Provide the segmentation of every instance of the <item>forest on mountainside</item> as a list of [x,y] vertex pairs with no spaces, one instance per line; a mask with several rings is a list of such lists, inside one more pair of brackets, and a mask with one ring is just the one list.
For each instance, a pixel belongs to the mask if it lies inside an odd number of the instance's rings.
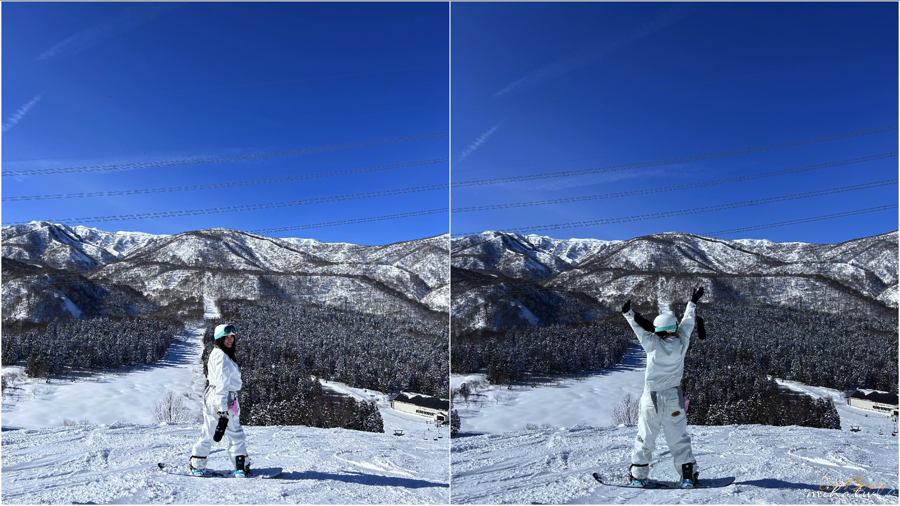
[[62,376],[76,372],[97,371],[125,366],[149,365],[164,357],[175,337],[183,333],[183,323],[175,319],[158,320],[140,317],[100,318],[81,320],[70,317],[47,323],[34,323],[22,320],[4,322],[2,328],[2,365],[13,365],[21,361],[25,361],[25,372],[29,377]]
[[536,376],[571,374],[612,367],[621,361],[634,336],[629,327],[604,321],[587,324],[555,325],[542,327],[522,326],[506,332],[461,334],[452,336],[452,371],[456,374],[467,374],[483,370],[487,372],[487,380],[494,384],[505,384],[524,381]]
[[[898,376],[898,319],[851,314],[833,314],[723,302],[708,305],[701,302],[697,314],[704,318],[708,338],[699,340],[695,329],[685,361],[684,391],[691,403],[688,412],[689,423],[700,425],[742,424],[797,425],[839,429],[840,421],[832,401],[788,393],[774,382],[778,378],[845,391],[861,388],[897,392]],[[484,371],[489,382],[496,384],[522,383],[535,376],[574,374],[610,367],[621,360],[628,345],[636,337],[620,315],[587,324],[552,325],[544,327],[522,326],[506,332],[471,332],[454,335],[452,343],[452,368],[456,375]],[[671,307],[677,315],[683,314],[684,305]]]
[[831,400],[814,399],[806,395],[791,394],[778,387],[775,378],[790,380],[813,386],[820,386],[848,392],[861,388],[897,392],[898,370],[897,320],[844,314],[830,314],[779,308],[755,307],[730,303],[718,303],[698,310],[706,322],[707,340],[693,340],[685,360],[684,390],[691,403],[688,413],[688,423],[703,425],[749,424],[784,425],[799,425],[828,428],[840,428],[840,420]]
[[315,378],[341,382],[353,387],[388,393],[402,390],[446,398],[449,394],[449,362],[446,323],[398,319],[314,306],[295,306],[276,299],[255,302],[239,301],[220,301],[221,319],[208,321],[205,337],[204,365],[213,344],[213,328],[220,323],[230,323],[237,327],[235,352],[244,384],[239,397],[242,423],[265,425],[299,424],[320,427],[341,427],[382,432],[382,421],[374,402],[358,402],[349,397],[329,394]]

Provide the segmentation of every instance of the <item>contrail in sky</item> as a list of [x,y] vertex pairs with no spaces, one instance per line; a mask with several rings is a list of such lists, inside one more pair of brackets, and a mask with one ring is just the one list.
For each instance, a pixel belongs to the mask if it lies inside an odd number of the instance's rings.
[[120,35],[140,26],[175,8],[175,6],[164,4],[151,4],[131,5],[126,7],[107,19],[96,23],[82,30],[54,45],[36,57],[37,61],[44,61],[66,52],[73,53],[92,47],[110,38]]
[[2,132],[6,132],[19,122],[27,113],[41,98],[43,94],[40,94],[24,105],[15,112],[12,117],[10,117],[6,123],[2,125]]
[[499,123],[486,132],[480,136],[465,149],[462,153],[457,163],[460,162],[471,154],[487,140],[499,127],[502,123],[503,122]]
[[602,46],[586,46],[573,54],[532,72],[519,79],[514,81],[495,93],[493,97],[499,97],[516,90],[532,88],[559,77],[592,63],[604,56],[635,42],[664,28],[680,21],[687,15],[685,9],[678,7],[668,11],[631,33],[610,44]]

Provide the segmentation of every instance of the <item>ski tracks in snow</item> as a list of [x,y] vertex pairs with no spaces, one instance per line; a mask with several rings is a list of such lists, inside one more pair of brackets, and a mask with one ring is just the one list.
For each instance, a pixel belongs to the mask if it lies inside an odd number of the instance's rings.
[[[304,504],[327,503],[350,504],[370,503],[377,504],[446,504],[449,499],[449,470],[446,440],[422,441],[413,438],[338,429],[319,429],[304,427],[245,427],[252,466],[259,468],[279,466],[284,469],[282,476],[275,480],[198,478],[161,473],[156,467],[157,461],[175,465],[186,464],[190,448],[200,434],[199,426],[180,424],[158,425],[115,424],[107,426],[82,426],[39,429],[5,430],[2,434],[2,503],[7,504],[67,503],[240,504]],[[209,458],[209,469],[227,471],[232,466],[224,443],[215,446]]]
[[[828,496],[829,485],[858,477],[869,485],[881,484],[885,489],[870,490],[871,496],[854,495],[852,491],[837,494],[841,503],[897,504],[898,440],[889,436],[862,438],[850,432],[800,427],[749,426],[690,427],[694,452],[702,478],[736,476],[736,484],[721,489],[695,490],[632,490],[599,485],[589,476],[595,471],[608,476],[626,476],[636,427],[630,426],[602,428],[583,426],[564,429],[513,432],[499,435],[481,435],[455,439],[451,453],[453,503],[558,503],[601,504],[624,503],[655,504],[689,503],[694,504],[798,503],[825,504],[835,503],[835,496]],[[675,480],[677,475],[664,438],[660,437],[649,477],[659,480]]]

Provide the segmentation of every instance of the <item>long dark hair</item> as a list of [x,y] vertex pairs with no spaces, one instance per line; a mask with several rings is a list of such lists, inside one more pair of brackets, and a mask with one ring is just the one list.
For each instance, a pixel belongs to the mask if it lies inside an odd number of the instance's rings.
[[235,351],[237,343],[236,338],[234,341],[231,348],[226,347],[224,344],[224,339],[228,336],[224,336],[219,339],[215,339],[214,344],[215,347],[221,350],[237,365],[239,365],[236,359],[235,355]]

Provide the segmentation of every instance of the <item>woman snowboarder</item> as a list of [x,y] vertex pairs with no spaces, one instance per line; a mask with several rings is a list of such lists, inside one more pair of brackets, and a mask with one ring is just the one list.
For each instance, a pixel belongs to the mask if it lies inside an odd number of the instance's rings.
[[691,440],[687,433],[686,409],[681,385],[685,359],[695,321],[696,304],[704,293],[702,286],[693,292],[680,324],[672,313],[664,313],[657,316],[652,324],[630,308],[631,299],[622,307],[622,312],[634,331],[647,355],[644,390],[641,397],[638,430],[632,454],[632,463],[629,469],[633,484],[643,486],[648,484],[649,466],[658,434],[662,429],[673,458],[676,471],[682,478],[682,487],[692,488],[697,485],[698,473],[691,447]]
[[192,475],[203,476],[206,471],[207,458],[210,452],[212,443],[220,441],[223,435],[227,436],[231,443],[229,449],[235,470],[234,476],[244,478],[249,468],[245,443],[245,435],[239,421],[240,409],[236,395],[242,386],[241,376],[235,356],[235,326],[222,324],[215,328],[215,343],[207,362],[207,375],[208,385],[204,393],[202,410],[204,418],[200,440],[193,446],[190,464]]

